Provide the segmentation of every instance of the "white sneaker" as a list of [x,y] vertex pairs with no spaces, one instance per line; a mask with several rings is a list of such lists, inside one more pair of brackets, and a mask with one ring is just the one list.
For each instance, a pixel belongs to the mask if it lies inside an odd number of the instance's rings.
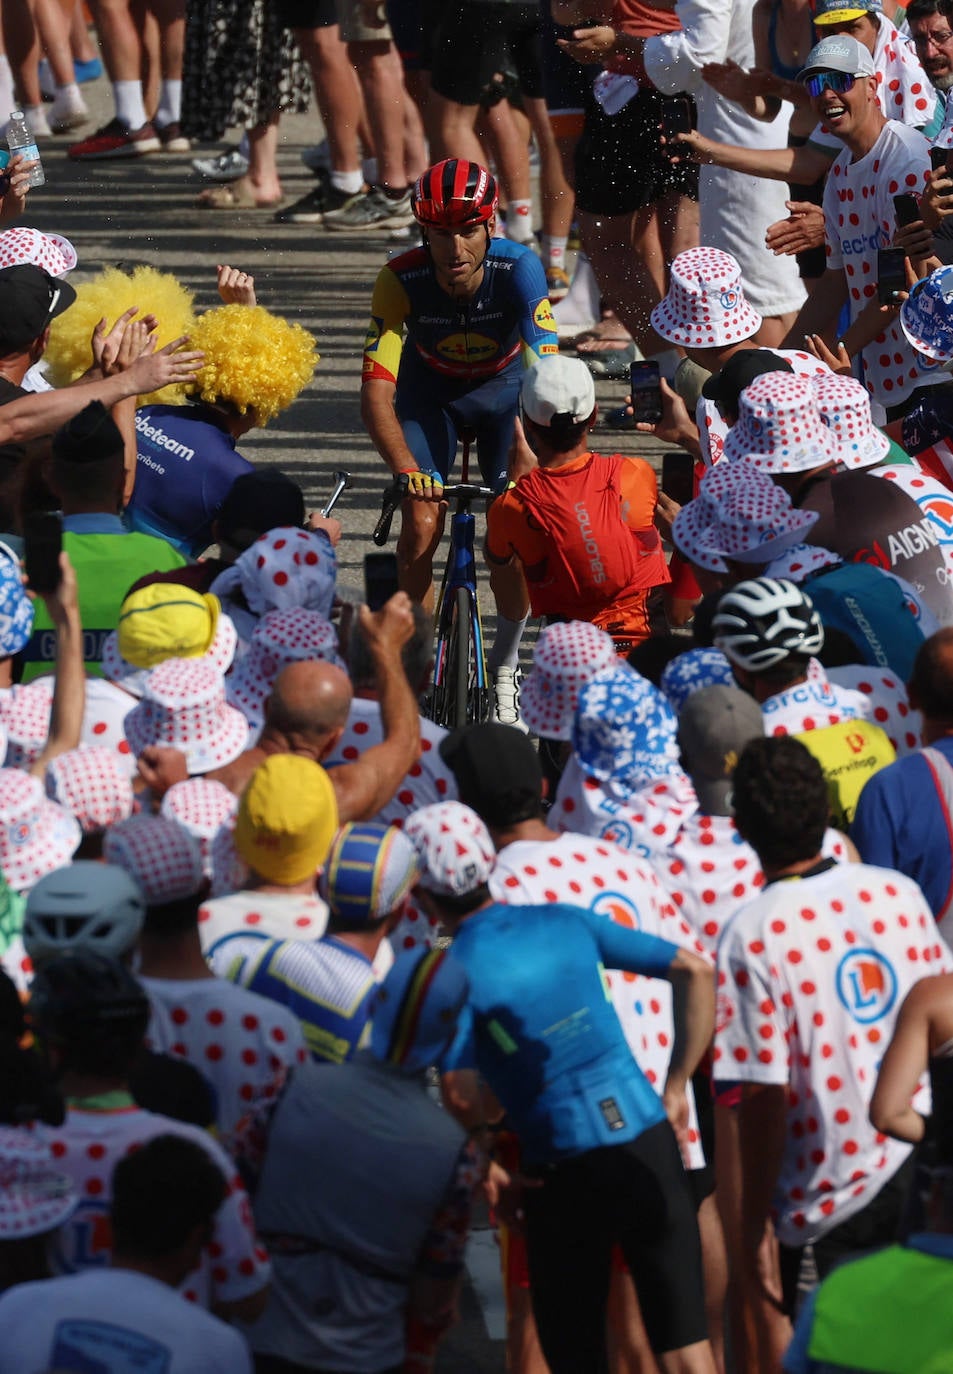
[[524,733],[530,733],[523,722],[519,710],[519,691],[521,683],[521,674],[519,669],[504,665],[497,670],[493,680],[494,702],[494,719],[496,723],[514,727]]
[[58,91],[49,111],[49,123],[54,134],[70,131],[80,127],[89,121],[90,115],[87,105],[78,91]]
[[52,132],[45,110],[42,105],[35,107],[28,107],[25,111],[27,126],[35,138],[51,136]]

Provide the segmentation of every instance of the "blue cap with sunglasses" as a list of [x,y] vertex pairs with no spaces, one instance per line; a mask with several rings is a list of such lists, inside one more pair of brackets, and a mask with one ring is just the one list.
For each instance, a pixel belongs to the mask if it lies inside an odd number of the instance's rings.
[[[836,73],[853,78],[875,76],[876,70],[871,53],[858,41],[845,34],[837,34],[824,38],[811,50],[797,79],[810,87],[813,76],[823,73]],[[810,90],[813,97],[821,92]],[[831,84],[833,89],[842,89]]]

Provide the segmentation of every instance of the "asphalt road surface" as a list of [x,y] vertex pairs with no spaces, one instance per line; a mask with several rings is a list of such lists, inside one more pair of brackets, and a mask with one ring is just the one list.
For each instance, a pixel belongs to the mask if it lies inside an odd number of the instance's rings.
[[[319,507],[331,490],[337,468],[351,472],[353,483],[336,510],[345,528],[339,551],[339,582],[345,595],[360,595],[362,556],[373,548],[369,537],[379,511],[386,470],[362,430],[359,414],[361,352],[374,278],[389,252],[402,251],[380,236],[327,233],[313,226],[276,225],[269,211],[213,211],[197,208],[195,198],[204,183],[192,172],[188,158],[157,154],[143,158],[91,163],[69,162],[66,146],[112,116],[108,87],[103,79],[82,89],[97,121],[78,134],[40,141],[47,185],[32,193],[24,222],[45,231],[63,233],[76,247],[80,262],[71,279],[77,283],[107,265],[142,262],[176,274],[195,294],[198,309],[216,304],[215,269],[222,262],[253,272],[260,303],[312,331],[322,358],[313,381],[286,414],[242,441],[241,450],[252,462],[277,464],[302,484],[311,506]],[[484,1223],[474,1233],[459,1323],[443,1345],[437,1367],[444,1374],[497,1374],[505,1368],[503,1349],[504,1320],[494,1236]],[[322,135],[316,114],[282,121],[280,168],[287,199],[296,199],[315,184],[298,154]],[[662,445],[597,429],[595,449],[657,456]],[[598,400],[604,410],[619,404],[627,388],[621,383],[599,383]]]

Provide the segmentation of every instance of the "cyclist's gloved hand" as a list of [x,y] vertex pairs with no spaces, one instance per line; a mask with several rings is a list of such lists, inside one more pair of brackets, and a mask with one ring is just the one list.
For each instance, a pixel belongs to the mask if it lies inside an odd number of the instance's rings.
[[438,474],[425,472],[417,469],[405,469],[401,471],[408,477],[408,496],[439,499],[443,490],[443,484]]

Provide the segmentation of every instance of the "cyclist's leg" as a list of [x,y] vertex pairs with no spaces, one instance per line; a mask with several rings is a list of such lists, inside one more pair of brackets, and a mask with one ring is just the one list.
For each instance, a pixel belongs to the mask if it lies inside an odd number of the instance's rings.
[[[453,405],[451,413],[458,423],[475,431],[478,461],[483,483],[499,492],[506,484],[508,462],[523,375],[522,365],[518,363],[472,391]],[[494,681],[495,717],[499,723],[519,725],[519,648],[529,609],[529,599],[521,567],[516,559],[507,564],[488,564],[491,590],[497,610],[492,645],[487,657],[488,670]]]
[[[457,431],[448,411],[422,392],[422,387],[405,382],[402,370],[395,399],[395,406],[405,439],[420,470],[437,476],[445,483],[456,452]],[[433,556],[442,535],[446,506],[442,503],[408,499],[403,502],[401,529],[397,545],[397,555],[400,586],[412,599],[420,602],[429,612],[433,612]],[[432,394],[436,389],[437,379],[431,378],[429,385]]]

